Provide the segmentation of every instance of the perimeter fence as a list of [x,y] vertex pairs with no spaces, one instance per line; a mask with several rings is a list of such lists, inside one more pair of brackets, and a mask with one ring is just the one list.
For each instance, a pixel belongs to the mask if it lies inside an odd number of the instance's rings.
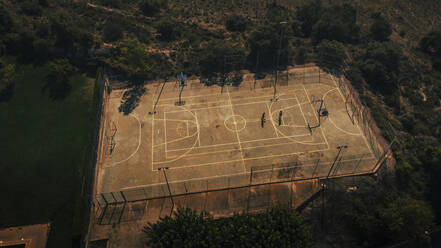
[[224,190],[237,188],[254,187],[269,184],[274,184],[314,179],[323,179],[370,174],[375,172],[377,165],[381,161],[370,153],[351,155],[337,157],[332,161],[321,161],[320,159],[305,161],[295,161],[288,163],[271,164],[251,167],[250,171],[245,173],[233,175],[215,177],[207,179],[198,179],[174,182],[163,183],[132,189],[115,192],[103,193],[96,195],[95,203],[101,206],[119,203],[161,198]]
[[[279,72],[278,78],[287,81],[280,86],[320,84],[339,89],[343,95],[348,115],[354,124],[359,124],[368,142],[372,153],[367,153],[351,155],[341,155],[330,161],[321,159],[303,161],[293,158],[292,162],[253,166],[247,173],[215,177],[207,179],[196,179],[166,183],[166,180],[162,183],[121,191],[96,194],[95,203],[100,206],[153,199],[202,193],[249,187],[257,187],[263,185],[291,182],[314,179],[325,179],[342,177],[374,174],[390,157],[390,146],[379,134],[369,110],[361,104],[358,95],[344,76],[336,77],[322,71],[319,67],[312,65],[302,67],[302,71],[297,69]],[[245,77],[244,81],[253,80],[258,87],[271,87],[274,81],[274,75],[270,75],[263,79]],[[195,79],[194,86],[192,82],[190,87],[205,87]],[[246,87],[231,87],[236,90],[253,90]]]

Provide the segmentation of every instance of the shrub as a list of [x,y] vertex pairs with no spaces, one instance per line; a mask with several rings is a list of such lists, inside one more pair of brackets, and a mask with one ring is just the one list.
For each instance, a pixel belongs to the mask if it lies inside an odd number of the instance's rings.
[[344,46],[340,42],[324,40],[316,47],[317,53],[317,59],[318,65],[328,70],[336,73],[340,73],[343,67],[344,62],[346,58],[346,54],[344,50]]
[[123,38],[123,34],[124,26],[119,23],[110,21],[108,24],[107,22],[103,30],[103,37],[104,41],[109,42],[113,42],[119,40]]
[[159,34],[158,39],[169,42],[174,41],[180,38],[181,38],[182,34],[181,32],[182,28],[180,24],[180,23],[174,21],[168,18],[163,18],[156,24],[156,28]]
[[290,209],[280,208],[273,208],[263,213],[254,215],[248,214],[235,214],[234,217],[215,220],[206,212],[198,213],[190,209],[179,208],[172,217],[168,216],[160,219],[156,224],[148,223],[144,230],[147,235],[147,245],[150,247],[252,247],[280,247],[307,248],[312,246],[312,239],[310,231],[308,227],[301,217],[294,211]]
[[229,31],[234,32],[242,32],[246,30],[248,24],[248,20],[245,18],[241,16],[235,15],[230,15],[232,16],[228,16],[225,22],[226,29]]
[[139,7],[141,11],[145,16],[149,16],[151,17],[157,15],[160,11],[160,9],[166,7],[168,3],[167,2],[166,0],[144,0],[140,3]]
[[377,17],[376,15],[374,22],[371,26],[370,28],[370,32],[374,40],[379,41],[387,41],[392,32],[392,28],[388,21],[383,17],[379,15]]
[[56,100],[63,100],[69,94],[72,87],[68,81],[70,77],[75,70],[73,66],[69,62],[67,59],[58,59],[48,63],[48,65],[50,68],[50,72],[47,77],[47,82],[43,89],[44,90],[49,89],[49,95],[51,99]]
[[317,44],[321,41],[325,39],[330,40],[334,40],[345,43],[357,43],[359,39],[360,29],[356,22],[356,16],[357,14],[355,8],[348,4],[344,4],[342,5],[334,5],[326,9],[326,11],[321,15],[319,20],[313,25],[311,36],[313,42]]

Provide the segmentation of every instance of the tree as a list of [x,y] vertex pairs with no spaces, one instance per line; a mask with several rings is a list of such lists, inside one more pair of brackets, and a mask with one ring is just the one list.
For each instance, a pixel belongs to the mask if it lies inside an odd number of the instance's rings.
[[13,27],[13,20],[9,12],[5,6],[1,3],[0,4],[0,33],[4,34],[10,31]]
[[70,77],[75,70],[73,66],[69,62],[67,59],[58,59],[48,63],[48,65],[50,72],[47,77],[47,82],[43,89],[44,90],[49,89],[49,96],[54,100],[63,100],[69,93],[72,87],[68,82]]
[[[259,67],[269,69],[269,68],[273,69],[276,65],[276,61],[278,53],[279,45],[280,47],[280,53],[279,66],[284,66],[288,64],[291,60],[293,52],[292,53],[292,48],[289,43],[289,39],[291,35],[292,30],[290,26],[286,24],[281,24],[277,23],[277,24],[261,26],[254,30],[249,36],[247,40],[247,47],[249,48],[250,52],[247,59],[250,68],[254,68],[256,63],[258,54],[259,54],[259,58],[266,58],[259,60]],[[281,29],[283,29],[283,36],[280,44],[281,34]]]
[[344,47],[341,43],[337,41],[332,41],[324,40],[316,47],[317,55],[318,65],[326,69],[336,73],[340,73],[343,68],[344,62],[346,58],[346,54],[344,48]]
[[15,72],[15,68],[16,68],[14,64],[9,64],[5,66],[0,68],[0,102],[6,102],[10,100],[12,98],[14,86],[11,80]]
[[[199,65],[201,73],[206,76],[211,76],[215,73],[220,72],[224,72],[226,73],[236,69],[240,69],[243,65],[244,60],[242,60],[245,56],[245,52],[243,48],[238,45],[234,45],[230,42],[226,42],[223,40],[214,39],[209,41],[199,54]],[[230,59],[230,56],[233,61],[225,61]]]
[[325,39],[330,40],[335,40],[344,43],[357,43],[359,39],[360,28],[356,23],[356,18],[357,14],[355,8],[348,4],[341,5],[333,5],[325,10],[320,17],[318,21],[313,25],[311,35],[313,42],[317,44],[321,41]]
[[236,15],[231,15],[226,18],[225,25],[227,30],[233,32],[243,32],[246,30],[249,20],[243,17],[244,16]]
[[214,220],[211,215],[203,212],[199,214],[192,210],[179,208],[171,217],[168,216],[160,219],[156,224],[148,223],[144,230],[147,235],[147,245],[151,247],[282,247],[305,248],[311,247],[312,243],[312,237],[308,226],[298,214],[291,209],[277,207],[260,214],[235,214],[233,217]]
[[320,18],[323,12],[323,8],[320,0],[316,0],[308,4],[303,5],[299,7],[296,13],[296,17],[299,22],[300,20],[301,26],[301,30],[304,37],[310,37],[311,34],[314,26]]
[[198,213],[188,208],[178,208],[178,211],[174,212],[172,217],[168,216],[161,218],[156,224],[148,223],[146,227],[143,229],[148,238],[147,245],[151,247],[212,247],[221,247],[220,244],[222,241],[220,236],[215,233],[219,233],[218,229],[215,225],[211,224],[212,218],[209,214],[204,212]]
[[113,42],[119,40],[123,38],[123,32],[124,28],[122,24],[121,24],[117,22],[111,21],[107,23],[106,24],[103,30],[103,37],[104,41],[109,42]]
[[387,201],[385,206],[378,209],[379,218],[381,219],[385,226],[386,236],[390,238],[395,242],[411,240],[418,242],[427,243],[430,238],[427,234],[433,227],[434,216],[430,207],[428,204],[422,201],[416,200],[408,196],[392,198]]
[[155,26],[157,30],[160,35],[159,35],[158,39],[169,42],[172,41],[179,39],[182,35],[181,31],[182,29],[181,25],[177,22],[168,18],[163,18],[159,20],[159,21]]
[[368,46],[359,65],[361,72],[368,83],[375,89],[386,94],[391,94],[396,89],[397,83],[396,76],[399,72],[400,68],[402,53],[400,48],[392,43],[388,42],[374,42],[368,44]]
[[153,16],[157,15],[160,11],[160,9],[166,7],[168,3],[166,2],[168,1],[160,0],[144,0],[140,3],[139,7],[142,13],[146,16]]
[[295,51],[295,56],[294,61],[295,59],[295,64],[299,65],[304,64],[306,63],[307,57],[307,52],[306,48],[302,47],[298,47]]
[[441,72],[441,31],[437,30],[439,31],[433,31],[429,33],[421,39],[420,44],[420,49],[431,56],[432,63],[432,67],[437,70]]
[[51,29],[53,33],[56,37],[56,41],[55,44],[56,46],[64,49],[66,53],[72,52],[75,44],[75,42],[79,41],[82,33],[80,28],[75,24],[71,17],[67,12],[61,10],[56,12],[50,17],[51,25]]
[[380,15],[377,15],[374,20],[374,23],[371,25],[370,30],[372,36],[374,40],[379,41],[387,41],[392,33],[392,28],[390,24],[385,18]]

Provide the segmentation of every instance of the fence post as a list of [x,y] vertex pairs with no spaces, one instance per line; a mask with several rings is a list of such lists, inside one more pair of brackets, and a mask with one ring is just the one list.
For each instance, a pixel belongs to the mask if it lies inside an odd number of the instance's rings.
[[271,183],[272,181],[273,172],[274,168],[274,164],[272,164],[272,166],[270,178],[269,182]]
[[100,194],[103,200],[104,200],[106,205],[108,205],[109,204],[106,198],[105,198],[103,193]]
[[249,210],[250,196],[250,191],[252,183],[253,171],[253,167],[251,167],[250,176],[248,191],[247,203],[246,212],[247,214]]
[[113,198],[115,203],[119,202],[118,201],[115,196],[113,192],[110,192],[110,194],[111,194]]
[[124,200],[124,202],[127,202],[127,200],[123,192],[124,191],[120,191],[120,193],[121,195]]
[[314,177],[315,174],[319,164],[320,160],[321,159],[317,159],[316,166],[315,164],[314,169],[311,177]]

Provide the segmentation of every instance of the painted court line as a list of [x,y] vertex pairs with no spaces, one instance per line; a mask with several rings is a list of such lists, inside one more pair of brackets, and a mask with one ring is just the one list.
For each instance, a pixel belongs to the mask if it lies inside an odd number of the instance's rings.
[[237,126],[237,122],[236,120],[234,111],[229,91],[229,86],[227,86],[227,92],[228,94],[231,107],[231,109],[233,117],[234,123],[236,130],[236,134],[239,145],[240,152],[243,164],[244,172],[246,171],[244,159],[244,155],[242,149],[241,143]]
[[[251,174],[249,173],[251,172],[244,172],[246,173],[241,173],[229,174],[206,177],[193,178],[185,180],[179,180],[171,181],[168,183],[183,183],[187,182],[204,180],[216,178],[226,177]],[[151,186],[164,185],[164,183],[153,183],[151,184],[147,184],[143,185],[126,187],[122,188],[122,190],[128,190],[141,188]],[[313,167],[315,166],[314,162],[313,164],[304,164],[294,167]],[[359,161],[360,159],[348,159],[346,160],[342,160],[339,162],[344,162]],[[377,159],[374,157],[366,157],[361,159],[362,160],[365,161],[363,160]],[[275,170],[279,170],[286,169],[286,167],[281,167],[283,168],[274,168],[274,169]],[[273,169],[268,169],[266,170],[259,170],[259,172],[269,171],[273,170]],[[324,163],[325,164],[331,164],[332,162],[333,161]],[[291,168],[293,167],[288,167]]]

